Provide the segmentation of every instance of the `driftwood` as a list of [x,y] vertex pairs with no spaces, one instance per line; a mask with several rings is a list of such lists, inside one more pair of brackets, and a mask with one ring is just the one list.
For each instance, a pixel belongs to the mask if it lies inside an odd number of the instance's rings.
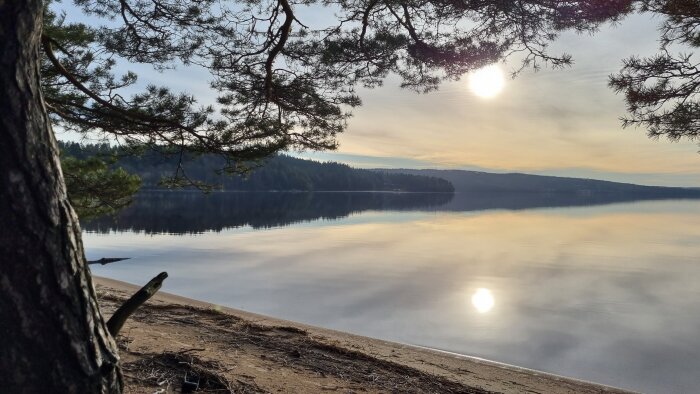
[[155,294],[160,288],[163,282],[168,276],[167,272],[162,272],[150,281],[117,309],[107,323],[108,330],[113,337],[117,337],[116,336],[129,316],[135,312],[138,308]]
[[100,258],[102,259],[95,260],[91,260],[87,261],[87,265],[94,264],[99,264],[103,265],[120,261],[129,259],[131,258]]

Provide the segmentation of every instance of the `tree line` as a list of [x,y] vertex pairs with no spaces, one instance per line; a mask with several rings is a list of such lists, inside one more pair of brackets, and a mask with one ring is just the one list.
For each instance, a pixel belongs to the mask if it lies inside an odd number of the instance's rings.
[[141,178],[142,188],[155,189],[167,188],[173,185],[166,181],[182,160],[187,166],[186,176],[199,185],[205,185],[215,190],[236,191],[379,191],[452,193],[454,189],[451,183],[438,177],[387,172],[353,168],[344,164],[333,162],[320,162],[301,159],[282,154],[275,155],[264,161],[247,164],[252,168],[245,174],[230,174],[221,170],[224,159],[212,154],[204,154],[164,155],[160,152],[145,150],[138,155],[124,154],[121,148],[104,144],[82,144],[74,142],[59,142],[64,158],[82,161],[101,159],[111,162],[112,167],[122,169]]

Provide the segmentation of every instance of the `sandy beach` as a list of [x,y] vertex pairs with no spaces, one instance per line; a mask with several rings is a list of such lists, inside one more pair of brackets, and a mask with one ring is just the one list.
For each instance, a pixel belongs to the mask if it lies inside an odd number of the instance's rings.
[[[199,392],[272,393],[405,393],[624,393],[628,391],[475,358],[375,339],[273,318],[198,301],[159,291],[156,296],[138,310],[126,323],[117,339],[128,393],[164,393],[188,391],[198,385]],[[97,277],[94,281],[102,310],[108,318],[119,305],[140,287],[128,283]]]

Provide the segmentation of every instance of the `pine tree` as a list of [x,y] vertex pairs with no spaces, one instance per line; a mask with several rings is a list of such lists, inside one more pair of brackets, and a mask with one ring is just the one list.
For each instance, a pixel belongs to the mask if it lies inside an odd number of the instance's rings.
[[[617,92],[624,94],[627,105],[628,115],[622,119],[623,126],[639,126],[646,129],[650,138],[657,138],[664,136],[673,141],[682,139],[697,140],[700,136],[700,67],[693,55],[696,48],[700,47],[700,5],[695,0],[645,0],[637,6],[641,11],[652,12],[662,17],[660,48],[660,53],[647,58],[631,57],[624,61],[624,66],[619,73],[610,77],[609,85]],[[690,48],[690,52],[673,54],[680,48]]]

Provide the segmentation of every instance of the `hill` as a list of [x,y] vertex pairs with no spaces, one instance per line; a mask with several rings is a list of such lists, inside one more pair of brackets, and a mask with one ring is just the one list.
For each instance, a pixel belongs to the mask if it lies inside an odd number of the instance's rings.
[[518,173],[508,173],[502,174],[463,170],[403,169],[380,170],[376,172],[394,174],[398,173],[442,178],[448,181],[453,185],[456,192],[493,193],[497,192],[520,193],[562,193],[583,195],[604,194],[634,194],[638,196],[671,197],[700,197],[700,190],[691,188],[673,187],[649,186],[590,179],[534,175]]

